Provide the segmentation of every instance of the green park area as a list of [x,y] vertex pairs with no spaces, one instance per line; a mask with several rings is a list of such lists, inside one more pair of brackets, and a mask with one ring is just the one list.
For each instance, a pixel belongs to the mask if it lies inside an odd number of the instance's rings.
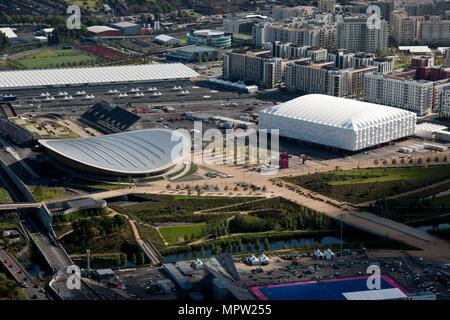
[[5,204],[13,202],[9,194],[4,188],[0,187],[0,204]]
[[96,0],[74,0],[68,1],[66,0],[67,4],[72,5],[77,5],[86,10],[91,11],[97,11],[100,7],[102,3],[102,1]]
[[51,187],[43,185],[38,185],[40,186],[28,186],[28,188],[33,195],[37,202],[52,200],[65,197],[66,195],[65,189],[61,187]]
[[174,245],[182,244],[188,241],[192,241],[200,238],[206,235],[206,231],[207,225],[206,223],[202,223],[198,224],[186,225],[176,226],[160,227],[159,230],[167,243],[171,246]]
[[51,49],[31,54],[10,62],[18,68],[29,69],[53,68],[56,67],[72,67],[93,64],[96,60],[96,59],[76,49]]
[[331,220],[322,214],[284,199],[279,198],[211,197],[154,195],[133,195],[128,198],[133,204],[112,204],[111,207],[116,211],[129,215],[137,224],[141,237],[152,242],[164,255],[184,250],[197,250],[201,247],[210,248],[222,245],[225,247],[244,242],[266,243],[268,239],[297,237],[309,233],[311,235],[332,228]]
[[315,192],[323,194],[332,198],[357,204],[375,200],[410,191],[450,178],[450,165],[442,165],[440,166],[389,168],[358,169],[343,171],[339,170],[331,173],[321,173],[285,178],[287,182],[299,185]]
[[7,277],[8,276],[4,273],[0,273],[0,301],[3,300],[23,300],[24,296],[23,289],[19,287],[19,285],[13,280]]
[[105,214],[104,210],[99,211],[92,210],[82,213],[78,213],[70,218],[59,219],[54,222],[54,229],[67,252],[76,260],[83,264],[85,260],[86,249],[90,249],[94,259],[93,262],[98,267],[115,267],[126,266],[129,261],[134,265],[140,265],[145,263],[145,259],[136,242],[131,227],[124,216],[120,215],[110,216]]

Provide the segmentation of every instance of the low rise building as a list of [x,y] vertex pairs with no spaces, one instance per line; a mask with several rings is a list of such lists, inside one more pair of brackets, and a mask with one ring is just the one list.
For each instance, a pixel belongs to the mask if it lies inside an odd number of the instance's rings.
[[87,31],[89,32],[90,36],[99,38],[100,37],[108,37],[121,36],[123,32],[118,29],[107,26],[103,26],[95,25],[97,26],[93,26],[87,27]]
[[142,129],[142,121],[139,116],[120,107],[114,107],[106,102],[100,102],[92,106],[89,110],[82,114],[80,120],[85,122],[90,125],[99,130],[106,133],[115,133]]
[[154,41],[160,44],[168,46],[178,46],[180,42],[177,38],[170,36],[162,34],[155,37]]
[[198,30],[189,32],[187,36],[187,45],[191,45],[210,46],[216,48],[226,48],[231,46],[231,35],[223,33],[223,31],[215,30],[203,29],[205,30]]
[[166,51],[164,55],[168,59],[186,62],[200,62],[219,60],[220,56],[219,52],[214,48],[203,46],[189,45],[191,46],[187,46],[171,49]]
[[111,28],[112,27],[121,31],[123,35],[127,36],[132,35],[136,35],[140,34],[141,30],[140,29],[140,25],[131,22],[123,21],[124,22],[119,22],[111,24]]

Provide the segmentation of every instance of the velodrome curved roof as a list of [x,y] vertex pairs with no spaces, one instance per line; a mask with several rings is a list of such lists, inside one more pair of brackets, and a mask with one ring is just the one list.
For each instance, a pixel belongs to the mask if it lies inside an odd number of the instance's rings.
[[406,116],[414,116],[415,114],[405,110],[392,107],[342,98],[327,95],[315,94],[309,94],[263,110],[260,112],[262,113],[309,122],[345,129],[356,130],[388,121],[402,118]]
[[86,83],[95,84],[137,81],[149,81],[179,79],[198,77],[198,73],[185,65],[180,63],[172,63],[168,64],[155,64],[135,65],[79,68],[47,69],[33,70],[6,71],[0,72],[0,89],[14,88],[35,87],[62,85],[81,85]]
[[110,173],[137,175],[144,175],[159,172],[165,170],[182,161],[184,157],[191,149],[189,138],[184,134],[180,132],[167,129],[145,129],[90,138],[60,140],[56,139],[50,140],[39,140],[40,144],[57,155],[93,169]]

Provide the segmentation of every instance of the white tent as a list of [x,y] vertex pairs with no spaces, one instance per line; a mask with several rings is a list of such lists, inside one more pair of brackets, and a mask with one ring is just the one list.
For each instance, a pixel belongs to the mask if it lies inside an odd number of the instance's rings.
[[266,265],[270,263],[271,263],[271,261],[265,254],[261,254],[259,258],[260,264],[262,265]]
[[333,252],[328,248],[329,249],[325,250],[323,254],[325,259],[327,260],[331,260],[334,259],[335,255],[334,252]]
[[192,268],[196,270],[202,269],[203,267],[203,263],[198,257],[192,264]]
[[324,258],[324,254],[323,253],[320,249],[316,249],[313,254],[313,256],[317,259],[322,259]]
[[253,255],[252,256],[247,258],[246,261],[247,264],[252,265],[258,265],[260,264],[260,260]]

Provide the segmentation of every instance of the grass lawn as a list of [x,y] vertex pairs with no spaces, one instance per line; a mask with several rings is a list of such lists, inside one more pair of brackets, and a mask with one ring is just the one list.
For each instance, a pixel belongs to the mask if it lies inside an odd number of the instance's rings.
[[205,235],[205,228],[208,226],[205,222],[200,224],[188,225],[180,226],[162,227],[159,229],[165,240],[170,246],[180,244],[178,239],[184,239],[183,242],[195,240],[200,238]]
[[78,65],[81,63],[86,63],[86,64],[95,62],[96,59],[75,49],[55,49],[51,50],[48,50],[33,54],[20,59],[14,61],[15,63],[24,68],[29,69],[42,68],[59,67],[63,65],[68,66],[69,63]]
[[125,188],[130,187],[127,185],[123,185],[116,183],[105,183],[107,182],[102,183],[102,182],[85,179],[79,178],[75,178],[70,181],[71,185],[72,184],[83,186],[86,186],[94,188],[110,190],[116,190],[121,188]]
[[431,200],[431,203],[433,207],[440,207],[444,206],[446,207],[450,207],[450,195],[447,195],[443,196],[437,197]]
[[[138,194],[129,196],[130,202],[139,202],[124,206],[111,204],[111,208],[120,213],[129,215],[132,219],[149,224],[165,222],[175,222],[196,223],[205,222],[205,218],[200,215],[193,215],[193,211],[210,209],[240,203],[250,200],[245,197],[233,197],[229,198],[223,197],[209,197],[158,195],[150,195]],[[254,200],[254,197],[249,199]]]
[[6,230],[13,229],[17,228],[17,224],[16,223],[8,222],[0,222],[0,231]]
[[156,229],[153,227],[137,223],[136,225],[140,234],[141,238],[152,243],[158,250],[165,248],[165,244],[163,240]]
[[99,9],[102,2],[103,1],[95,0],[72,0],[70,1],[66,1],[68,5],[69,4],[74,4],[79,6],[87,10],[92,11],[96,11]]
[[35,198],[37,202],[45,201],[47,200],[51,200],[64,197],[65,195],[65,189],[61,187],[36,186],[28,186],[29,189]]
[[324,194],[333,198],[354,203],[359,203],[379,199],[393,195],[403,193],[450,178],[450,165],[444,165],[442,166],[396,168],[358,169],[344,171],[338,171],[331,173],[323,173],[286,178],[286,181],[302,186],[316,192]]
[[71,224],[69,223],[65,224],[59,224],[53,225],[53,228],[57,237],[59,238],[62,235],[72,230],[73,230]]
[[0,204],[5,204],[13,202],[9,194],[5,189],[0,187]]

